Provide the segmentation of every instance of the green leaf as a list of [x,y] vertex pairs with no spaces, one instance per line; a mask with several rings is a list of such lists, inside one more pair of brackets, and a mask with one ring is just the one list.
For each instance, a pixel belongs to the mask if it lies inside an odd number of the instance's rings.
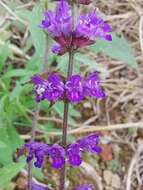
[[8,127],[7,130],[7,132],[11,146],[12,151],[14,151],[18,148],[22,146],[23,142],[23,141],[18,134],[14,127]]
[[6,145],[5,147],[0,147],[0,152],[4,152],[4,154],[0,154],[0,163],[4,165],[6,165],[10,163],[12,163],[12,156],[16,149],[22,145],[23,144],[23,140],[21,140],[19,136],[14,127],[0,127],[0,141]]
[[37,179],[42,181],[44,179],[44,175],[40,169],[35,167],[33,167],[32,172],[34,177]]
[[[38,125],[38,126],[42,131],[51,132],[59,132],[62,130],[59,128],[55,128],[55,127],[54,123],[49,121],[48,123],[43,125],[41,124]],[[47,137],[46,138],[47,140]]]
[[27,10],[25,15],[24,15],[28,20],[29,24],[29,28],[31,35],[34,46],[36,48],[36,52],[38,52],[40,57],[42,57],[44,50],[45,44],[45,40],[46,42],[45,37],[46,37],[44,33],[40,27],[40,24],[43,16],[43,12],[42,8],[40,4],[36,5],[33,9],[32,12],[28,11]]
[[82,64],[82,65],[86,66],[86,70],[90,72],[91,70],[94,71],[92,70],[96,71],[101,72],[102,75],[103,73],[104,77],[108,77],[109,76],[108,69],[104,66],[103,65],[98,63],[93,59],[88,56],[81,53],[76,53],[75,56],[75,58],[74,58],[77,63],[76,65]]
[[8,71],[3,77],[3,79],[14,77],[30,76],[32,76],[33,72],[25,69],[15,69]]
[[8,57],[11,53],[10,48],[9,50],[9,45],[7,42],[5,45],[0,48],[0,71],[1,71]]
[[5,142],[0,141],[0,148],[4,148],[8,146],[4,143]]
[[124,62],[130,66],[136,69],[138,68],[138,66],[135,58],[133,54],[132,49],[130,45],[124,38],[120,38],[115,34],[113,32],[112,37],[113,35],[113,40],[111,42],[107,42],[99,39],[97,39],[96,43],[90,47],[91,50],[97,52],[95,53],[102,52],[114,59],[120,60]]
[[[38,52],[36,52],[27,63],[26,65],[26,69],[31,70],[35,73],[37,73],[41,71],[42,65],[41,63],[42,61],[40,57]],[[28,76],[27,78],[29,78]]]
[[24,87],[25,86],[20,85],[18,81],[15,87],[11,93],[10,96],[10,101],[12,101],[16,98],[19,97]]
[[17,174],[19,172],[24,168],[25,164],[23,163],[14,163],[10,164],[6,166],[5,166],[2,168],[0,168],[0,187],[2,188],[6,187],[13,177],[15,177]]
[[[81,116],[79,112],[76,110],[75,109],[73,105],[70,105],[69,108],[70,112],[69,110],[69,121],[71,124],[75,124],[75,120],[72,118],[75,117],[76,118]],[[52,107],[55,111],[58,115],[59,114],[60,117],[63,118],[64,109],[64,105],[63,102],[56,102],[56,104]]]
[[[108,71],[105,66],[102,66],[104,65],[98,63],[92,58],[91,58],[88,56],[81,53],[76,53],[74,57],[74,62],[75,60],[74,65],[73,72],[74,74],[79,73],[80,73],[80,69],[82,65],[83,66],[87,69],[85,70],[88,71],[94,70],[98,71],[102,73],[104,77],[108,77],[109,75]],[[66,76],[67,71],[68,61],[69,59],[68,54],[66,54],[62,56],[57,56],[56,59],[58,63],[58,68],[63,74],[64,75]]]
[[121,165],[119,161],[117,160],[111,160],[107,162],[107,165],[108,169],[115,173],[121,169]]

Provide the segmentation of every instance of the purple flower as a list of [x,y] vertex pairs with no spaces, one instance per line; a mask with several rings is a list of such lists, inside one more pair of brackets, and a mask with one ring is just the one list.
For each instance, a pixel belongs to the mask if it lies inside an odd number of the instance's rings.
[[88,41],[90,46],[90,41],[94,41],[92,42],[94,43],[98,37],[99,38],[109,41],[112,41],[112,37],[109,33],[111,32],[111,27],[100,18],[98,17],[97,16],[95,11],[92,12],[85,15],[86,14],[84,14],[79,17],[75,33],[76,37],[83,37],[87,40],[85,40],[86,46]]
[[46,98],[46,94],[48,83],[48,82],[40,77],[41,76],[36,75],[32,77],[32,80],[35,86],[34,87],[34,93],[36,97],[36,101],[38,102],[45,99]]
[[83,184],[85,185],[81,185],[75,188],[74,190],[93,190],[93,186],[90,184]]
[[75,75],[71,76],[68,80],[65,85],[66,95],[67,99],[71,102],[73,103],[77,103],[81,101],[84,97],[83,92],[82,77],[79,75]]
[[101,152],[101,148],[98,146],[99,142],[99,136],[96,134],[92,134],[90,135],[85,137],[77,141],[77,142],[82,150],[85,151],[93,153],[99,153]]
[[48,82],[46,94],[46,99],[50,100],[48,101],[52,101],[54,102],[62,98],[63,97],[64,89],[64,84],[61,79],[59,75],[55,74],[54,75],[53,73],[49,75],[48,78]]
[[96,134],[90,134],[92,135],[88,135],[88,136],[78,140],[74,143],[67,146],[66,149],[59,145],[58,144],[50,145],[43,143],[31,141],[27,143],[24,144],[18,152],[18,157],[22,155],[26,155],[26,160],[28,163],[34,160],[34,166],[40,168],[42,167],[46,158],[50,158],[52,167],[58,169],[62,168],[65,163],[66,158],[67,158],[67,162],[72,166],[78,166],[82,163],[82,159],[81,155],[82,151],[86,151],[92,153],[99,153],[101,152],[101,148],[98,146],[99,142],[99,136]]
[[36,97],[36,101],[39,101],[37,102],[47,99],[48,101],[55,102],[58,100],[62,99],[64,91],[64,84],[61,79],[59,75],[53,73],[49,75],[47,80],[42,79],[40,76],[34,76],[33,75],[32,80],[35,86],[34,88],[34,92]]
[[27,143],[21,148],[27,152],[27,157],[26,161],[29,162],[33,160],[35,157],[36,161],[34,163],[35,167],[41,168],[43,164],[45,156],[47,156],[49,149],[50,148],[49,145],[42,143],[31,141]]
[[78,143],[73,144],[69,145],[66,152],[68,159],[69,164],[73,166],[79,166],[82,162],[80,151],[80,147]]
[[57,169],[62,168],[62,167],[65,163],[65,152],[64,148],[57,144],[56,144],[52,146],[49,152],[49,155],[52,160],[52,167],[56,168]]
[[[44,13],[45,18],[42,20],[41,27],[42,28],[48,32],[59,45],[60,46],[53,47],[52,50],[55,53],[59,55],[63,55],[65,53],[70,51],[70,49],[74,47],[74,50],[77,50],[77,48],[86,47],[84,46],[90,45],[96,42],[96,39],[99,38],[103,39],[107,41],[111,41],[112,37],[110,33],[111,31],[111,27],[100,18],[98,17],[97,16],[95,11],[91,12],[92,13],[84,14],[80,15],[77,21],[77,24],[74,31],[72,29],[72,20],[71,13],[69,9],[69,5],[68,5],[67,1],[61,0],[61,1],[57,3],[57,7],[55,11],[56,12],[53,12],[49,10]],[[80,0],[79,3],[86,4],[88,4],[92,1],[88,0]]]
[[64,36],[69,36],[71,32],[72,24],[71,15],[70,17],[69,11],[69,7],[67,2],[65,1],[60,1],[57,5],[55,12],[53,12],[49,10],[44,13],[45,18],[42,20],[41,27],[46,30],[47,30],[50,35],[54,38],[56,37],[57,39],[58,37],[61,38],[64,42]]
[[100,80],[98,75],[97,72],[93,72],[95,73],[92,73],[88,75],[86,80],[84,82],[83,86],[84,92],[84,96],[91,96],[95,97],[99,99],[100,98],[104,98],[106,96],[104,91],[102,89],[100,85]]
[[55,144],[51,146],[47,144],[31,141],[27,143],[23,145],[23,146],[20,150],[20,154],[19,156],[23,155],[26,152],[27,159],[26,160],[28,163],[33,160],[35,160],[34,162],[34,166],[40,168],[42,167],[45,158],[50,157],[52,161],[52,167],[57,168],[57,169],[62,167],[64,165],[65,161],[65,151],[63,147],[57,144]]
[[31,185],[31,190],[50,190],[48,187],[43,184],[32,182]]

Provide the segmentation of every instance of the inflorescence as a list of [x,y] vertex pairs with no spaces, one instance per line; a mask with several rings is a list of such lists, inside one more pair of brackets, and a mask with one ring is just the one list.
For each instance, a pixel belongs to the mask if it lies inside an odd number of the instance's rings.
[[67,99],[69,102],[73,103],[77,103],[81,102],[84,98],[89,97],[94,97],[98,99],[101,99],[105,97],[105,93],[100,85],[100,83],[101,83],[97,72],[93,72],[95,73],[90,73],[85,79],[83,78],[79,75],[72,75],[66,82],[62,81],[62,79],[59,75],[54,73],[50,74],[47,78],[47,80],[43,79],[39,76],[37,75],[32,77],[32,80],[35,86],[34,87],[34,91],[36,99],[38,102],[43,100],[47,100],[51,102],[55,102],[59,100]]
[[55,144],[51,145],[39,142],[31,141],[23,145],[23,146],[19,151],[19,155],[17,156],[26,155],[26,160],[28,163],[34,160],[34,166],[40,168],[42,167],[46,158],[49,158],[50,162],[52,167],[57,169],[62,168],[65,163],[67,163],[72,166],[77,167],[75,166],[80,166],[82,162],[82,152],[86,152],[99,154],[101,152],[101,148],[99,146],[99,136],[96,134],[92,134],[78,140],[74,143],[69,145],[65,148],[64,149],[61,145]]
[[[73,23],[69,5],[67,1],[61,0],[58,4],[56,9],[54,13],[50,10],[45,11],[44,16],[44,18],[40,26],[51,35],[51,36],[57,43],[57,44],[53,46],[52,50],[55,54],[62,55],[67,52],[70,52],[71,48],[75,50],[95,43],[97,38],[99,38],[103,39],[107,41],[112,41],[112,37],[110,33],[112,31],[110,26],[106,23],[99,17],[97,15],[95,11],[91,12],[87,14],[82,14],[78,17],[76,26],[74,30],[73,29]],[[88,4],[91,2],[88,0],[81,0],[79,2],[84,4]]]
[[[111,27],[99,17],[97,15],[95,11],[85,14],[80,14],[77,19],[76,24],[69,4],[76,3],[86,5],[90,4],[93,0],[54,0],[59,2],[57,2],[57,6],[55,11],[48,10],[44,12],[44,18],[39,26],[45,31],[55,40],[56,44],[52,48],[52,52],[58,55],[62,55],[68,52],[69,54],[74,53],[80,48],[90,45],[94,44],[98,38],[108,41],[112,41],[111,31]],[[52,103],[63,100],[63,101],[73,103],[79,103],[87,97],[94,97],[98,99],[102,99],[106,96],[104,91],[101,86],[101,82],[99,76],[97,72],[93,72],[84,77],[78,74],[72,75],[65,80],[65,79],[56,73],[48,74],[46,79],[43,79],[40,75],[36,75],[32,77],[32,81],[34,84],[34,92],[37,103],[43,100],[47,100]],[[99,136],[96,134],[92,134],[78,140],[75,142],[64,147],[58,144],[51,145],[39,142],[33,141],[32,140],[22,146],[22,147],[18,152],[18,156],[25,155],[27,163],[31,163],[32,160],[35,167],[41,168],[46,160],[50,162],[52,167],[58,169],[62,168],[66,164],[76,167],[80,166],[82,162],[82,153],[85,152],[100,154],[101,150],[99,143]],[[93,186],[86,184],[77,187],[73,190],[93,190]],[[32,189],[41,190],[47,190],[50,188],[46,188],[38,184],[32,183]]]

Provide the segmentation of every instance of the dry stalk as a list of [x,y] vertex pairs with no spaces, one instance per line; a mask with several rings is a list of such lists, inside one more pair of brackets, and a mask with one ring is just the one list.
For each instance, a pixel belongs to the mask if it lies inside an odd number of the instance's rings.
[[81,166],[81,170],[85,176],[86,175],[89,179],[90,178],[97,183],[96,184],[96,185],[98,189],[96,190],[103,190],[102,182],[102,178],[101,178],[93,167],[89,164],[85,162],[83,162]]

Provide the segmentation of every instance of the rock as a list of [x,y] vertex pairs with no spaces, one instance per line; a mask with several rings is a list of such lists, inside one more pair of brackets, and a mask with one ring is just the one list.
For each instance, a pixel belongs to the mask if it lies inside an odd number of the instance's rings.
[[113,173],[109,170],[105,170],[103,174],[103,177],[106,184],[109,185],[111,184],[113,176]]
[[111,186],[107,186],[106,185],[105,190],[116,190],[111,187]]
[[115,173],[112,177],[112,179],[111,186],[116,189],[121,189],[121,182],[120,177],[116,174]]
[[84,108],[91,108],[91,103],[89,102],[84,102],[83,104]]

